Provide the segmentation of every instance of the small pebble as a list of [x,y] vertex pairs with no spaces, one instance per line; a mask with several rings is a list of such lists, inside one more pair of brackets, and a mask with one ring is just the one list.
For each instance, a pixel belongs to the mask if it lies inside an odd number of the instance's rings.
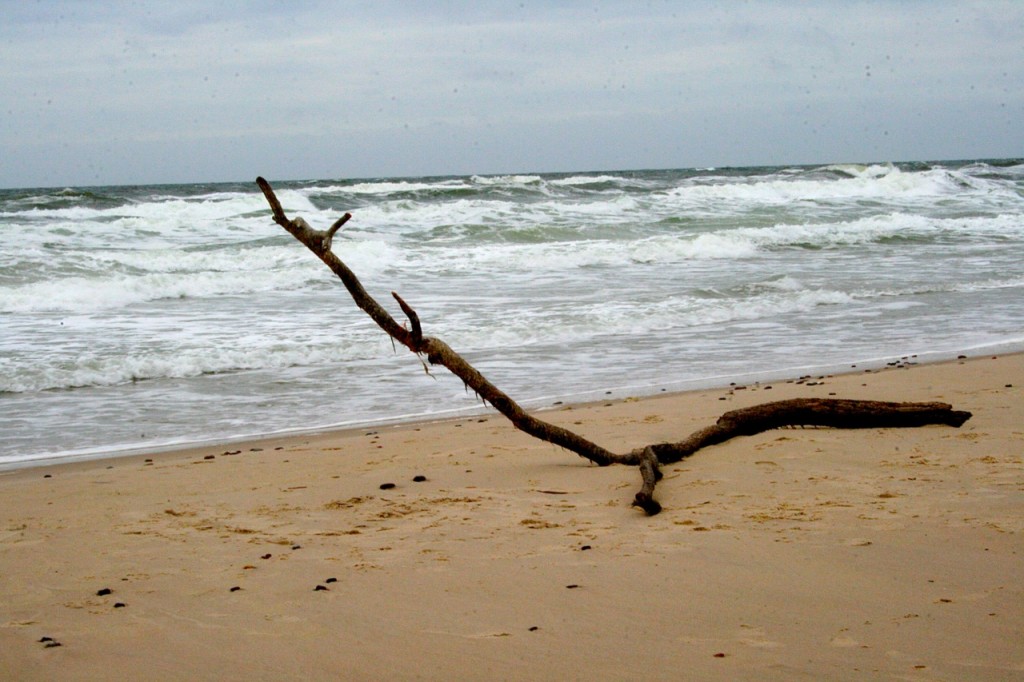
[[44,645],[45,648],[51,648],[63,646],[60,642],[53,640],[49,640],[51,641],[47,641]]
[[126,607],[126,604],[122,602],[118,602],[113,605],[113,608],[122,608]]
[[215,455],[211,455],[213,454],[204,456],[204,460],[211,460],[215,459]]
[[327,579],[324,582],[328,584],[337,582],[337,578],[332,577]]
[[382,490],[387,490],[395,488],[397,486],[393,483],[382,483],[384,484],[380,484],[379,488]]
[[422,475],[416,475],[412,480],[415,482],[424,482],[427,480],[426,476]]
[[719,658],[725,658],[726,656],[726,654],[721,652],[714,654],[714,657]]
[[229,591],[232,592],[240,591],[242,588],[238,586],[232,586]]
[[582,551],[590,550],[592,548],[591,545],[584,545],[579,549]]
[[269,553],[262,555],[260,558],[264,560],[270,559],[272,556],[272,554]]
[[103,596],[110,595],[113,591],[109,588],[103,588],[99,590],[98,590],[96,594],[98,596]]
[[314,589],[314,591],[329,591],[327,590],[330,589],[323,585],[317,585]]
[[46,474],[45,473],[44,478],[50,478],[53,477],[49,474]]
[[535,631],[539,630],[539,627],[537,626],[531,626],[528,630],[532,632]]
[[301,545],[294,545],[290,548],[293,550],[296,550],[301,549]]
[[574,589],[579,588],[579,585],[577,584],[570,584],[565,587],[568,589]]

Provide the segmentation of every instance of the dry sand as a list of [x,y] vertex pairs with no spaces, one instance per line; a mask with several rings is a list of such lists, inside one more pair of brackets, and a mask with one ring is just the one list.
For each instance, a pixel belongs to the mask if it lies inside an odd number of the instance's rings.
[[367,429],[0,473],[0,678],[15,680],[527,679],[532,680],[827,679],[1024,680],[1024,356],[1013,355],[793,382],[556,408],[546,415],[615,450],[682,437],[712,422],[722,411],[769,400],[804,396],[946,401],[975,414],[965,427],[851,431],[797,428],[732,440],[667,469],[657,492],[665,512],[649,518],[629,505],[640,479],[632,467],[599,467],[514,431],[500,416]]

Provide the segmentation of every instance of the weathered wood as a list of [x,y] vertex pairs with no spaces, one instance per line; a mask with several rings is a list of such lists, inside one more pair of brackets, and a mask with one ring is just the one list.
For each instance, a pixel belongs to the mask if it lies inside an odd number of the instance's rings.
[[919,427],[929,425],[944,425],[959,427],[972,416],[970,412],[953,410],[950,404],[934,402],[921,403],[839,399],[798,398],[760,404],[724,413],[714,425],[696,431],[683,441],[650,445],[638,448],[630,453],[640,464],[643,484],[633,503],[651,514],[657,503],[653,501],[653,488],[660,475],[653,479],[644,471],[645,461],[652,460],[662,465],[677,462],[704,448],[725,442],[739,436],[748,436],[779,428],[801,426],[818,426],[846,429]]
[[[953,410],[951,405],[937,402],[921,403],[839,399],[799,398],[761,404],[728,412],[722,415],[714,425],[697,431],[683,441],[651,445],[662,464],[676,462],[703,448],[720,443],[738,436],[751,435],[774,429],[793,426],[820,426],[847,429],[876,428],[903,428],[930,425],[944,425],[959,427],[971,417],[971,413]],[[638,458],[643,448],[639,448],[632,453]]]
[[425,355],[430,364],[443,366],[457,376],[484,401],[490,404],[513,423],[515,427],[535,437],[565,448],[601,466],[610,464],[616,458],[613,453],[567,429],[545,422],[529,414],[511,398],[495,386],[445,343],[439,339],[423,335],[419,316],[411,306],[395,293],[392,294],[410,322],[411,329],[407,329],[397,322],[365,289],[357,277],[330,249],[335,229],[348,220],[349,213],[334,224],[328,232],[315,231],[301,218],[289,220],[269,183],[260,176],[256,181],[270,205],[275,221],[313,252],[339,277],[357,305],[365,312],[391,337],[418,355]]
[[300,217],[289,219],[269,183],[261,176],[256,181],[269,204],[275,221],[321,259],[340,279],[357,305],[393,339],[431,364],[444,366],[459,378],[485,402],[489,403],[518,429],[535,437],[562,447],[598,465],[623,464],[638,466],[643,484],[632,503],[651,515],[661,512],[661,506],[654,498],[654,488],[662,476],[659,466],[679,461],[706,447],[737,437],[788,426],[824,426],[844,429],[910,427],[938,424],[958,427],[971,417],[970,412],[954,411],[950,405],[942,403],[902,403],[837,399],[796,399],[766,403],[725,413],[711,426],[696,431],[683,441],[645,445],[623,454],[616,454],[567,429],[548,423],[529,414],[510,397],[495,386],[443,341],[423,334],[421,320],[415,310],[396,293],[392,295],[409,321],[409,329],[399,323],[365,289],[357,277],[332,251],[333,237],[352,216],[347,212],[325,231],[314,230]]

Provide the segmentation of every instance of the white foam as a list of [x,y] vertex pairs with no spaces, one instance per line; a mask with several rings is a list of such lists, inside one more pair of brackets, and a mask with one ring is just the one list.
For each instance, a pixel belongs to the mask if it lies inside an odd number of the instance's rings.
[[542,185],[543,179],[538,175],[512,175],[490,176],[482,176],[474,175],[471,179],[474,184],[487,186],[504,185]]
[[350,185],[337,185],[317,186],[301,191],[308,196],[357,194],[373,195],[377,196],[390,194],[457,189],[472,189],[472,185],[458,180],[443,180],[430,182],[392,181],[366,182],[354,183]]
[[606,175],[585,175],[583,176],[571,176],[563,178],[552,179],[548,181],[551,185],[558,186],[580,186],[584,187],[589,185],[614,184],[621,186],[634,186],[640,184],[620,176]]
[[919,199],[952,196],[972,187],[977,191],[986,192],[997,188],[992,183],[976,178],[967,181],[964,174],[943,169],[915,172],[905,172],[894,166],[870,166],[858,171],[845,171],[851,177],[819,179],[806,179],[803,174],[793,178],[750,181],[740,181],[730,178],[711,183],[706,179],[699,179],[666,192],[666,199],[680,206],[702,205],[718,202],[740,202],[762,205],[778,205],[804,201],[825,202],[877,199],[896,200],[903,198]]
[[[93,272],[87,275],[55,276],[21,285],[0,286],[0,312],[13,313],[40,312],[88,312],[121,308],[149,301],[180,298],[205,298],[275,291],[295,291],[312,282],[321,282],[330,277],[308,254],[290,245],[206,251],[160,250],[138,251],[107,251],[90,257]],[[344,249],[346,258],[365,275],[373,275],[394,264],[393,248],[382,241],[356,241],[338,240],[337,246]]]
[[340,340],[306,347],[289,341],[240,348],[238,343],[197,348],[175,348],[160,352],[151,351],[132,354],[104,355],[86,353],[55,363],[52,358],[24,362],[17,372],[6,372],[0,376],[0,392],[16,393],[88,387],[106,387],[153,379],[186,378],[232,371],[324,366],[365,358],[365,348],[354,346],[351,341]]

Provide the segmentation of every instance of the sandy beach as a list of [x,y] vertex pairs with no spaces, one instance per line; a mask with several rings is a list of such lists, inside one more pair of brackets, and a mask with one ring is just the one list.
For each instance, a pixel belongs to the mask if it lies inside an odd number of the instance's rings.
[[544,415],[616,451],[684,437],[728,410],[793,396],[948,402],[975,415],[964,426],[885,430],[786,429],[729,441],[668,468],[656,494],[665,511],[651,518],[629,505],[641,479],[634,468],[597,466],[517,432],[499,415],[291,437],[0,472],[0,678],[14,680],[379,680],[383,679],[548,680],[809,679],[1024,680],[1024,355],[1010,355],[822,377],[643,398],[616,396],[592,405],[551,407]]

